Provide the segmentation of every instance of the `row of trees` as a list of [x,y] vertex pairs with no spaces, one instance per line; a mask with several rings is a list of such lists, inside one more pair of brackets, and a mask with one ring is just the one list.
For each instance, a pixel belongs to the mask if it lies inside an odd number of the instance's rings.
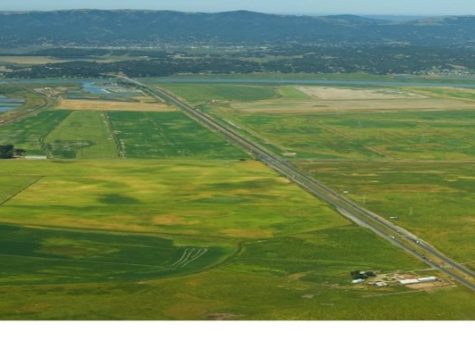
[[8,144],[6,145],[0,145],[0,159],[11,159],[15,157],[22,156],[26,153],[26,151],[22,149],[15,148],[13,144]]

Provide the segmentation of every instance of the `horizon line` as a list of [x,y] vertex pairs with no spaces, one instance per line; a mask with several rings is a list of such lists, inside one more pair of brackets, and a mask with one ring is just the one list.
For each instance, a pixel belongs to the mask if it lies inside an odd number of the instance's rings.
[[293,12],[266,12],[253,10],[241,9],[217,11],[202,11],[194,10],[190,11],[173,9],[157,9],[112,8],[57,8],[55,9],[51,9],[41,10],[37,9],[21,10],[4,10],[0,9],[0,13],[20,13],[43,12],[79,11],[131,11],[164,12],[168,11],[171,12],[205,14],[214,14],[238,12],[247,12],[271,15],[303,16],[357,16],[362,17],[373,16],[396,17],[439,17],[462,16],[475,16],[475,13],[468,13],[464,14],[458,13],[428,13],[424,14],[422,13],[406,14],[370,13],[357,13],[347,12],[349,13],[341,12],[316,13],[308,12],[303,13]]

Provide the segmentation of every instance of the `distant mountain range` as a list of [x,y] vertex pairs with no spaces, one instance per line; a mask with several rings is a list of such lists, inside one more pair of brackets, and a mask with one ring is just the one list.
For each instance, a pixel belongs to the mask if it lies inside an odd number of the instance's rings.
[[475,17],[448,17],[417,19],[408,21],[393,21],[383,18],[372,18],[348,15],[315,17],[307,16],[274,15],[243,11],[216,13],[187,13],[168,11],[137,11],[127,10],[113,11],[91,10],[73,10],[69,11],[37,12],[0,12],[0,47],[16,47],[36,45],[69,46],[73,45],[88,46],[151,46],[163,44],[200,44],[251,45],[297,43],[307,43],[327,45],[354,44],[400,44],[434,46],[475,46]]

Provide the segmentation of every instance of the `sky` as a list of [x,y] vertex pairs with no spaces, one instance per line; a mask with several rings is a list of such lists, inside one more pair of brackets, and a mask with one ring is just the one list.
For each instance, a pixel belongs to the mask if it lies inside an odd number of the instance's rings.
[[1,0],[0,10],[7,11],[74,9],[94,8],[107,9],[140,9],[214,12],[236,10],[249,10],[270,13],[305,14],[360,14],[373,15],[377,14],[384,15],[475,15],[475,0]]

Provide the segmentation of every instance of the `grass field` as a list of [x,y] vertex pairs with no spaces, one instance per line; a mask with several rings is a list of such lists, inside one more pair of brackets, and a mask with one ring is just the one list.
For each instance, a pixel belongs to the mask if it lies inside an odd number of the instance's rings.
[[[472,187],[475,174],[472,169],[475,158],[475,112],[471,110],[461,110],[473,104],[474,90],[448,87],[426,88],[355,88],[306,86],[293,88],[305,93],[309,98],[299,100],[282,97],[268,100],[242,101],[237,97],[229,103],[208,102],[201,108],[241,128],[242,132],[260,141],[270,149],[296,163],[301,168],[341,192],[347,192],[350,197],[386,218],[395,217],[396,222],[414,232],[453,258],[471,267],[475,266],[474,225],[475,206]],[[330,102],[339,112],[331,113],[322,113],[321,105]],[[380,111],[381,101],[391,102],[396,105],[392,110]],[[454,110],[448,111],[439,106],[449,100]],[[409,106],[422,101],[427,107],[417,104],[418,110],[407,110]],[[362,105],[373,109],[361,113]],[[305,107],[305,102],[311,102],[316,108]],[[269,106],[270,111],[266,112],[262,110],[264,104]],[[397,109],[401,100],[409,102]],[[301,102],[301,106],[292,107],[291,103]]]
[[69,111],[46,111],[34,116],[25,118],[19,122],[12,123],[4,126],[0,126],[0,144],[14,144],[16,147],[27,150],[27,155],[43,155],[47,154],[47,149],[45,145],[45,139],[51,131],[65,119],[71,112]]
[[[350,285],[348,271],[355,268],[376,269],[383,271],[421,269],[412,260],[380,240],[356,228],[346,227],[324,230],[287,238],[280,238],[246,244],[240,251],[211,269],[206,267],[224,254],[230,254],[231,248],[215,248],[214,255],[205,255],[186,271],[187,275],[173,276],[181,272],[161,270],[182,258],[180,254],[185,248],[155,237],[127,236],[43,230],[24,229],[8,226],[9,239],[0,238],[0,245],[6,254],[2,256],[1,269],[4,274],[0,280],[0,318],[7,319],[292,319],[473,319],[475,315],[475,304],[471,293],[461,288],[449,287],[429,292],[411,290],[395,287],[380,289]],[[27,239],[31,233],[41,239]],[[6,274],[14,271],[14,276]]]
[[198,246],[186,245],[176,246],[172,240],[149,236],[81,231],[72,231],[45,229],[0,225],[2,233],[0,240],[1,254],[1,264],[0,285],[42,285],[49,284],[122,281],[139,281],[143,279],[155,279],[161,277],[185,274],[198,271],[218,262],[232,251],[228,246]]
[[429,162],[325,162],[301,161],[298,166],[341,192],[347,191],[350,197],[387,218],[398,217],[397,222],[420,236],[460,262],[471,264],[475,263],[475,190],[475,168],[472,163],[454,162],[435,163]]
[[194,103],[206,102],[215,100],[220,101],[227,101],[231,100],[242,101],[252,101],[279,98],[279,94],[276,92],[275,87],[271,86],[236,85],[222,84],[209,85],[207,84],[180,84],[160,83],[160,85],[191,102]]
[[[432,111],[475,110],[475,101],[465,99],[474,95],[475,90],[469,89],[451,89],[402,87],[384,88],[375,88],[370,85],[357,87],[302,85],[254,84],[256,85],[228,84],[159,83],[161,86],[194,104],[209,104],[215,107],[221,106],[243,114],[269,114],[274,115],[278,114],[301,115],[321,113],[375,112],[396,111]],[[447,95],[439,95],[442,90]]]
[[[188,160],[52,161],[8,161],[2,164],[8,174],[2,188],[6,194],[20,193],[0,207],[0,249],[2,257],[0,265],[0,318],[5,319],[435,319],[467,319],[475,316],[475,305],[470,292],[450,285],[430,292],[409,290],[395,285],[383,289],[351,285],[349,272],[358,268],[386,273],[435,274],[423,265],[369,232],[350,223],[326,206],[256,162]],[[24,186],[41,178],[25,190]]]
[[[0,201],[0,319],[206,319],[210,320],[233,319],[400,319],[475,319],[475,301],[472,293],[368,231],[349,222],[337,212],[179,112],[143,112],[113,111],[100,104],[96,111],[51,111],[21,122],[0,127],[0,136],[19,147],[28,145],[33,152],[50,154],[51,161],[9,160],[1,161]],[[318,96],[350,96],[353,101],[360,93],[323,90],[317,93],[292,86],[218,85],[186,85],[168,84],[167,88],[228,120],[279,153],[296,153],[293,163],[384,216],[398,215],[399,222],[452,256],[473,267],[473,182],[475,173],[470,164],[448,163],[443,160],[473,160],[472,111],[437,112],[269,114],[240,112],[236,106],[265,101],[309,101]],[[402,287],[395,282],[381,289],[367,284],[351,284],[351,270],[368,270],[389,276],[440,276],[441,284],[423,289]],[[385,97],[400,93],[369,91],[362,94]],[[441,93],[420,93],[433,99]]]
[[97,159],[114,158],[118,157],[117,149],[108,119],[103,113],[91,111],[77,111],[72,113],[64,120],[46,137],[45,142],[52,157],[61,158]]
[[43,177],[40,181],[0,207],[1,221],[18,224],[46,225],[73,228],[85,227],[113,231],[127,231],[188,236],[246,239],[263,239],[292,233],[310,231],[345,224],[344,220],[327,207],[260,164],[253,162],[228,161],[170,160],[159,162],[151,161],[109,161],[41,162],[9,161],[2,164],[13,185],[17,177]]
[[181,157],[222,158],[247,158],[247,154],[228,143],[222,138],[196,123],[181,112],[152,113],[152,112],[144,113],[111,112],[108,114],[119,143],[122,155],[129,158],[158,158]]
[[470,160],[475,158],[475,111],[431,112],[402,112],[298,115],[280,114],[276,115],[250,114],[243,114],[219,108],[212,111],[217,115],[223,117],[269,143],[278,153],[295,152],[297,158],[332,159],[382,159],[409,160]]

